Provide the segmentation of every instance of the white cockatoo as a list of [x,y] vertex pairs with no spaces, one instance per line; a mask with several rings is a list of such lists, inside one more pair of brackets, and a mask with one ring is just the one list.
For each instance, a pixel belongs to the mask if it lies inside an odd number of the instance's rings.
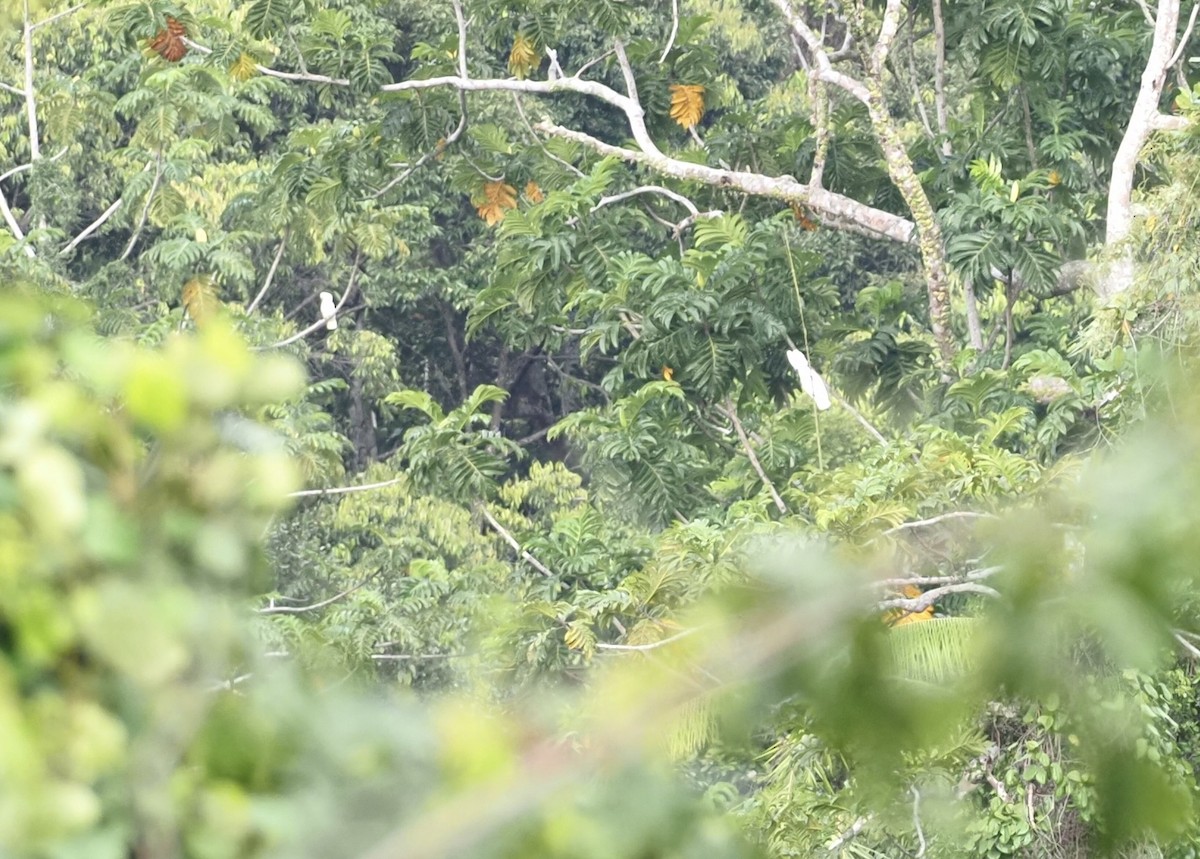
[[786,354],[788,361],[798,376],[801,388],[814,402],[818,410],[824,411],[831,407],[831,399],[827,386],[823,380],[811,366],[803,352],[797,349],[789,349]]
[[320,292],[320,308],[321,318],[326,321],[326,330],[333,330],[337,329],[336,308],[332,294],[326,291]]

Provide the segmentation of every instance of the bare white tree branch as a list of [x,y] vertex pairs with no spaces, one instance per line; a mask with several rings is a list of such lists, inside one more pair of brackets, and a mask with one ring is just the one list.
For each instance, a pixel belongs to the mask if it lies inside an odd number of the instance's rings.
[[[284,72],[256,63],[254,67],[262,75],[295,82],[306,82],[324,84],[332,86],[348,87],[350,83],[348,79],[334,78],[328,76],[303,72]],[[212,55],[212,49],[185,37],[183,42],[191,49],[204,55]]]
[[701,628],[690,628],[682,631],[659,641],[640,645],[616,644],[599,642],[595,645],[597,649],[627,652],[645,652],[655,650],[699,632]]
[[493,516],[484,504],[480,503],[477,508],[488,523],[520,557],[532,566],[540,573],[547,577],[553,578],[554,574],[534,556],[522,547],[512,534]]
[[920,597],[910,598],[895,598],[881,601],[875,605],[878,610],[898,609],[908,613],[918,613],[926,610],[944,596],[961,593],[974,593],[996,598],[1000,597],[1000,593],[991,587],[973,582],[959,582],[941,586],[922,593]]
[[124,205],[124,198],[119,196],[105,211],[86,227],[59,252],[61,256],[67,255],[99,229],[105,223]]
[[396,477],[388,480],[365,484],[323,489],[312,489],[296,491],[288,494],[288,497],[305,497],[338,495],[380,489],[395,485],[403,481],[405,477]]
[[317,610],[328,606],[344,598],[358,590],[371,581],[375,574],[373,574],[343,591],[327,599],[313,604],[302,606],[280,606],[270,605],[257,611],[261,614],[299,614]]
[[[265,351],[270,349],[281,348],[297,341],[319,330],[327,328],[328,316],[323,316],[318,321],[287,338],[265,346],[252,347],[252,351]],[[340,311],[354,290],[357,278],[361,253],[356,253],[355,259],[351,267],[351,271],[346,288],[334,310],[334,315]]]
[[289,233],[285,230],[261,288],[249,305],[246,310],[247,315],[253,314],[256,308],[269,289],[272,283],[285,250],[287,244]]

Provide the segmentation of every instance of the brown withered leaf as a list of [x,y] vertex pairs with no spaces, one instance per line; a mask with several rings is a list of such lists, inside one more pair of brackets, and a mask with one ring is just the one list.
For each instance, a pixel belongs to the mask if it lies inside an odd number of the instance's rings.
[[172,63],[180,61],[187,54],[188,48],[186,43],[187,31],[185,26],[175,18],[168,16],[166,20],[166,27],[158,32],[151,40],[149,46],[151,50],[158,54],[165,60]]
[[483,187],[479,201],[476,205],[477,212],[486,222],[490,227],[501,221],[508,210],[516,208],[517,202],[517,193],[515,188],[502,181],[489,181]]

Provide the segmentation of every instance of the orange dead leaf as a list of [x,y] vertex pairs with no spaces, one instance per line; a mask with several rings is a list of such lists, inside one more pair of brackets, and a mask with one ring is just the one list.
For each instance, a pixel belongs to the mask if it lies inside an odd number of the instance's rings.
[[524,195],[531,203],[536,204],[541,203],[544,199],[544,194],[535,181],[529,181],[524,188]]
[[517,193],[514,187],[501,181],[490,181],[483,186],[481,201],[476,203],[477,212],[491,227],[502,220],[507,210],[516,208],[517,202]]
[[1061,176],[1057,170],[1051,170],[1047,180],[1050,187],[1057,187],[1061,182]]
[[669,366],[664,365],[662,368],[662,375],[664,380],[669,382],[673,381],[674,370]]
[[540,63],[539,57],[532,40],[522,33],[518,32],[514,39],[508,61],[508,67],[511,73],[519,79],[525,79]]
[[815,231],[819,225],[811,216],[811,213],[803,206],[794,203],[790,206],[796,220],[802,228],[807,231]]
[[435,151],[434,160],[441,161],[444,157],[445,150],[448,144],[446,138],[440,138],[435,145]]
[[150,49],[157,53],[165,60],[169,62],[179,62],[187,53],[188,49],[185,39],[187,35],[186,27],[175,18],[168,16],[166,20],[166,27],[158,32],[151,40],[149,45]]
[[678,84],[672,84],[669,88],[671,96],[670,117],[685,129],[693,127],[701,120],[705,110],[704,99],[705,89],[704,85]]

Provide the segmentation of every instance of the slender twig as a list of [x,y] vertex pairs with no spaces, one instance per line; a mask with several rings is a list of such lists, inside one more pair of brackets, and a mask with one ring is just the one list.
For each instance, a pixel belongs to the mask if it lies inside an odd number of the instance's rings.
[[693,202],[683,195],[661,186],[653,185],[644,185],[627,191],[602,197],[592,208],[589,212],[594,212],[603,207],[618,202],[643,194],[652,194],[662,196],[672,200],[685,207],[693,217],[698,217],[700,213],[699,209]]
[[935,113],[939,134],[942,138],[941,149],[943,156],[948,157],[952,156],[952,146],[949,135],[948,124],[947,101],[945,91],[945,63],[946,41],[944,22],[942,11],[942,0],[932,0],[932,6],[935,41],[935,58],[934,79]]
[[[32,161],[12,168],[0,175],[0,183],[16,175],[31,170],[34,166]],[[47,161],[52,162],[59,160],[68,150],[64,147]]]
[[477,508],[488,523],[520,557],[532,566],[543,575],[550,578],[555,578],[554,574],[534,556],[522,547],[512,534],[489,512],[484,504],[480,503]]
[[[18,242],[25,242],[26,237],[14,215],[6,197],[0,188],[0,214]],[[30,258],[35,258],[36,254],[32,247],[28,244],[23,244],[23,250],[26,256]]]
[[357,591],[371,581],[376,575],[372,574],[349,588],[327,599],[313,604],[302,606],[270,606],[259,609],[258,614],[298,614],[318,610],[334,603]]
[[675,642],[700,631],[700,628],[690,628],[682,631],[659,641],[640,645],[616,644],[599,642],[594,646],[598,649],[627,652],[643,652],[655,650]]
[[592,67],[603,61],[613,55],[614,51],[610,50],[585,63],[574,73],[573,77],[578,78],[582,78],[583,74]]
[[457,24],[459,42],[457,63],[460,76],[464,79],[469,78],[466,53],[467,37],[467,24],[462,7],[461,0],[451,0]]
[[858,836],[862,830],[871,819],[871,815],[857,817],[850,827],[826,845],[826,850],[831,854],[836,854],[848,843]]
[[124,197],[119,197],[98,217],[86,227],[59,252],[61,256],[65,256],[75,249],[79,244],[88,238],[113,216],[124,205]]
[[0,90],[8,92],[19,97],[24,98],[25,94],[24,90],[4,82],[0,82]]
[[914,856],[914,859],[922,859],[926,852],[927,847],[921,824],[920,813],[920,802],[921,796],[918,790],[915,786],[909,787],[913,797],[913,824],[918,840],[919,845],[918,850]]
[[1197,19],[1197,13],[1200,12],[1200,0],[1196,0],[1193,4],[1189,19],[1184,32],[1181,37],[1176,49],[1167,64],[1167,68],[1174,66],[1179,60],[1190,38]]
[[162,162],[163,154],[161,148],[156,154],[154,179],[148,192],[137,223],[120,260],[124,261],[130,256],[146,224],[152,204],[163,175],[163,167]]
[[1179,629],[1173,632],[1174,638],[1193,659],[1200,660],[1200,648],[1186,639]]
[[366,484],[320,489],[314,489],[302,490],[289,493],[287,497],[306,497],[347,494],[357,492],[374,490],[388,487],[398,484],[407,478],[397,477],[387,480]]
[[[324,75],[305,73],[283,72],[256,63],[254,67],[261,75],[297,82],[309,82],[337,86],[348,87],[351,82],[347,79],[334,78]],[[185,37],[183,41],[189,48],[202,54],[209,55],[213,53],[213,49]]]
[[680,19],[679,6],[679,0],[672,0],[672,25],[667,42],[661,55],[659,61],[660,66],[665,62],[673,46],[678,32]]
[[396,186],[404,182],[427,163],[441,154],[450,146],[456,143],[468,126],[468,117],[465,93],[459,92],[460,108],[460,119],[454,130],[443,140],[439,141],[416,161],[407,167],[403,172],[392,179],[381,188],[370,196],[374,199],[379,198]]
[[235,686],[246,681],[252,677],[253,673],[243,673],[227,680],[212,684],[205,691],[209,692],[228,691],[233,691]]
[[533,140],[546,156],[578,177],[582,178],[587,175],[574,165],[551,153],[533,127],[526,114],[519,93],[511,93],[513,101],[519,116]]
[[[289,337],[269,345],[252,347],[252,351],[265,351],[270,349],[281,348],[297,341],[320,329],[327,327],[329,317],[322,317],[318,321]],[[340,312],[354,290],[358,273],[358,266],[361,256],[361,251],[356,256],[351,268],[351,271],[346,288],[334,310],[334,315]]]
[[700,220],[720,217],[725,213],[720,210],[711,210],[703,212],[699,212],[689,215],[680,221],[674,224],[667,224],[670,228],[672,232],[672,237],[677,239],[690,227],[696,222]]
[[881,536],[891,535],[906,530],[934,525],[952,519],[994,519],[999,518],[992,514],[969,511],[952,511],[928,518],[904,523],[888,529],[882,532]]
[[372,654],[371,659],[377,661],[418,661],[459,658],[467,656],[469,654],[444,653],[431,653],[429,654]]
[[54,23],[59,20],[75,13],[83,9],[86,5],[81,3],[55,14],[39,22],[32,24],[31,30],[36,30]]
[[272,284],[275,275],[285,250],[288,241],[289,231],[285,230],[264,281],[263,285],[246,310],[248,316],[254,313],[256,308]]
[[730,400],[719,408],[731,420],[743,449],[752,467],[767,490],[780,514],[785,516],[789,514],[788,508],[771,480],[763,468],[751,444],[744,428],[737,414],[736,408]]
[[36,106],[36,95],[34,85],[34,56],[32,36],[34,29],[31,17],[30,0],[24,0],[24,32],[23,36],[24,58],[24,95],[29,136],[30,158],[31,162],[36,162],[40,156],[40,140]]

